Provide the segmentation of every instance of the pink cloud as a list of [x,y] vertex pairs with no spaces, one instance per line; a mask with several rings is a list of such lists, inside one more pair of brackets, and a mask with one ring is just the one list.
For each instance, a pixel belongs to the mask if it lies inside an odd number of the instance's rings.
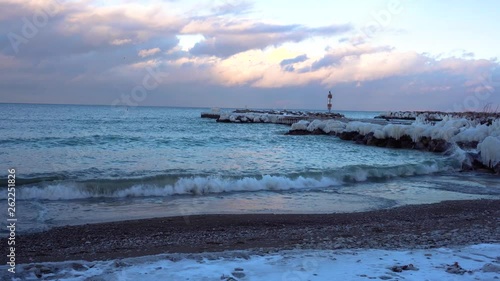
[[142,58],[154,55],[160,52],[161,51],[160,48],[156,47],[156,48],[149,49],[145,49],[141,50],[138,52],[138,56],[142,57]]

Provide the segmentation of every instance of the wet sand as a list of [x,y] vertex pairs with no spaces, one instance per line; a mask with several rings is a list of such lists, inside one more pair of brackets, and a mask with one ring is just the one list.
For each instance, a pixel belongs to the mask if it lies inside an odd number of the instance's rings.
[[[356,213],[297,215],[289,214],[275,215],[271,214],[227,215],[203,215],[184,217],[171,217],[60,227],[43,232],[16,236],[16,263],[23,263],[74,260],[104,260],[167,253],[185,253],[218,252],[226,250],[251,250],[261,252],[266,252],[284,249],[337,249],[358,248],[403,249],[446,247],[482,243],[500,243],[500,200],[471,200],[467,201],[450,201],[434,204],[406,206],[390,209]],[[0,244],[7,245],[6,238],[1,238]],[[6,256],[2,254],[1,263],[5,264]]]

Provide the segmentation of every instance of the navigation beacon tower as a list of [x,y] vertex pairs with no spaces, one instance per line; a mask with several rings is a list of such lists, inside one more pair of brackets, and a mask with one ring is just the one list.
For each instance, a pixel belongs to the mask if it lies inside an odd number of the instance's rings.
[[327,104],[328,112],[331,113],[332,103],[332,94],[330,90],[329,92],[327,102]]

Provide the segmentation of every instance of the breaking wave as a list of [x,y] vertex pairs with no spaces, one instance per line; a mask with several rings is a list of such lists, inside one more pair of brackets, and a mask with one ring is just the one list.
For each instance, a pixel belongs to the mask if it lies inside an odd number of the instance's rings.
[[37,199],[42,200],[65,200],[106,197],[118,198],[123,197],[145,197],[149,196],[162,197],[176,195],[205,195],[229,192],[304,190],[332,188],[348,183],[371,181],[379,181],[397,177],[405,177],[432,174],[437,172],[454,171],[458,169],[457,163],[449,159],[445,161],[426,161],[416,164],[408,164],[393,166],[376,166],[360,165],[348,166],[331,171],[311,172],[282,175],[260,175],[241,177],[210,176],[162,175],[150,177],[123,179],[100,179],[81,181],[72,180],[52,181],[45,181],[51,177],[38,178],[43,181],[35,183],[37,179],[30,179],[30,184],[21,186],[17,189],[18,199],[23,200]]

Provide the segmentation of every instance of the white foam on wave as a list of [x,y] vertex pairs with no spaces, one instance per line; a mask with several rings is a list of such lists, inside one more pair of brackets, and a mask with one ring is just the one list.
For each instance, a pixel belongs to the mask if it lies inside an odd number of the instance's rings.
[[428,162],[430,163],[420,164],[412,164],[404,165],[393,167],[382,168],[378,167],[355,167],[354,169],[350,170],[344,172],[344,178],[348,178],[357,182],[362,182],[366,181],[371,178],[382,179],[400,177],[406,176],[425,175],[443,171],[455,170],[454,166],[449,163],[440,163],[433,161]]
[[215,194],[227,192],[272,191],[312,189],[343,185],[344,181],[353,182],[361,182],[373,179],[385,179],[405,176],[424,175],[442,171],[456,170],[453,163],[459,163],[454,159],[447,158],[443,160],[427,161],[423,163],[406,164],[397,166],[347,166],[323,175],[290,177],[266,175],[259,177],[245,177],[240,179],[217,177],[186,177],[178,179],[175,184],[161,185],[157,183],[151,184],[140,182],[129,187],[116,185],[111,187],[94,185],[89,187],[82,183],[71,182],[45,185],[41,186],[24,186],[18,189],[18,198],[22,200],[36,199],[43,200],[66,200],[99,197],[111,197],[115,198],[132,197],[146,197],[151,196],[162,197],[176,195],[198,195]]
[[79,199],[97,197],[128,197],[163,196],[182,195],[186,194],[199,195],[228,192],[256,191],[267,190],[274,191],[296,189],[303,189],[325,187],[341,184],[337,180],[326,177],[319,179],[301,177],[293,178],[278,176],[265,175],[261,178],[255,178],[247,177],[240,179],[226,179],[218,177],[199,177],[181,178],[173,185],[168,185],[162,186],[146,184],[137,184],[127,188],[121,189],[117,189],[108,192],[102,188],[86,188],[82,183],[71,183],[40,186],[23,187],[18,189],[18,198],[22,200],[34,199],[49,200],[62,200]]
[[82,189],[78,187],[78,184],[70,182],[67,182],[40,187],[40,186],[23,187],[17,189],[17,198],[23,200],[33,199],[48,200],[56,200],[79,199],[89,198],[93,197],[91,193]]

